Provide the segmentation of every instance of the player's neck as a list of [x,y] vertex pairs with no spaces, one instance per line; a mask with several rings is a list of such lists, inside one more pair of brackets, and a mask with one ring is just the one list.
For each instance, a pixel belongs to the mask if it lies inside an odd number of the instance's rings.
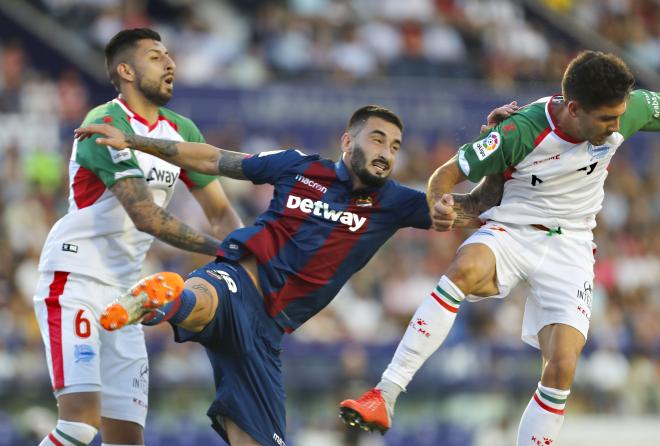
[[130,91],[122,91],[120,95],[121,100],[125,103],[132,112],[142,117],[150,124],[157,122],[159,113],[159,109],[160,107],[147,99],[142,95],[136,92]]
[[565,102],[561,102],[559,103],[551,103],[550,106],[553,114],[556,118],[556,125],[562,132],[571,137],[577,139],[581,139],[577,126],[577,121],[571,117],[567,106]]
[[344,163],[344,165],[351,181],[353,191],[365,188],[366,187],[355,173],[350,167],[350,163],[346,160],[345,156],[342,156],[342,163]]

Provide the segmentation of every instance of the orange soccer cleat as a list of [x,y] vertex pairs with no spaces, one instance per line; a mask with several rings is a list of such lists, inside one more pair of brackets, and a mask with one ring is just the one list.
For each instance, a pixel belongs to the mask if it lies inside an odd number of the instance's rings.
[[345,400],[340,403],[340,417],[343,421],[351,426],[356,426],[366,431],[371,431],[378,430],[383,436],[390,427],[390,416],[388,412],[386,403],[381,394],[381,389],[372,388],[356,400]]
[[171,272],[160,272],[147,277],[141,280],[124,294],[106,307],[100,318],[100,323],[106,330],[113,331],[119,329],[128,324],[138,323],[147,313],[169,303],[180,295],[184,288],[184,281],[179,274]]

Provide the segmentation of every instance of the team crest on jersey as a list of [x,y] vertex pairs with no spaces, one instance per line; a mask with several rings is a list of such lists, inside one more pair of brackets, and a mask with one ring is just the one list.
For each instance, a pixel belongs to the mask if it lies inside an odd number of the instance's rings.
[[74,351],[75,363],[88,363],[92,361],[96,355],[92,346],[87,344],[78,344],[74,346]]
[[501,135],[497,132],[493,131],[487,136],[485,138],[474,143],[472,147],[478,158],[481,161],[490,156],[493,152],[497,150],[501,143]]
[[359,197],[355,199],[355,205],[359,207],[372,207],[373,205],[373,198],[370,196],[365,196],[363,197]]
[[588,152],[591,157],[591,161],[600,160],[606,157],[610,149],[610,146],[604,145],[598,146],[594,146],[589,142],[588,148]]

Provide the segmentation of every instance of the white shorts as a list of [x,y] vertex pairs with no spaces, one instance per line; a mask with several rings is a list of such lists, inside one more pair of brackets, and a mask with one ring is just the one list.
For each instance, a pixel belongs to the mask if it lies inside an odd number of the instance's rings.
[[[464,242],[461,247],[468,244],[479,243],[487,245],[495,255],[496,263],[497,282],[499,293],[488,298],[504,298],[520,281],[526,281],[531,289],[531,294],[527,299],[524,312],[522,332],[522,340],[539,349],[538,332],[547,325],[561,323],[575,328],[587,338],[591,313],[594,274],[593,270],[595,245],[585,233],[575,234],[565,231],[561,234],[549,235],[547,231],[540,230],[528,225],[516,225],[496,223],[489,221]],[[484,299],[477,296],[467,296],[467,300],[472,301]]]
[[107,285],[87,276],[63,272],[44,272],[40,276],[34,298],[35,312],[44,343],[48,367],[55,396],[76,392],[100,391],[102,402],[101,415],[108,418],[134,422],[144,426],[147,414],[149,371],[146,347],[141,325],[130,325],[113,332],[105,331],[97,321],[104,307],[126,290]]

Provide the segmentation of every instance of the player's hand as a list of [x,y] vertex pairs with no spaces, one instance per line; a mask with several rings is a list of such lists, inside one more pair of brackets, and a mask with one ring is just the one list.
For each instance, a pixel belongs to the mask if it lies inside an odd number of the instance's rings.
[[491,111],[487,117],[487,123],[481,126],[480,132],[483,133],[492,128],[499,123],[510,116],[521,107],[517,107],[517,101],[512,101],[511,103],[498,107]]
[[451,230],[456,219],[457,215],[453,208],[454,202],[454,197],[450,194],[444,194],[438,202],[437,201],[431,210],[432,227],[437,231],[442,232]]
[[102,145],[109,146],[115,149],[120,150],[129,146],[126,140],[125,135],[122,131],[108,124],[90,124],[90,125],[74,130],[74,134],[75,138],[81,141],[90,137],[95,134],[99,134],[103,137],[97,137],[95,141],[97,144]]

